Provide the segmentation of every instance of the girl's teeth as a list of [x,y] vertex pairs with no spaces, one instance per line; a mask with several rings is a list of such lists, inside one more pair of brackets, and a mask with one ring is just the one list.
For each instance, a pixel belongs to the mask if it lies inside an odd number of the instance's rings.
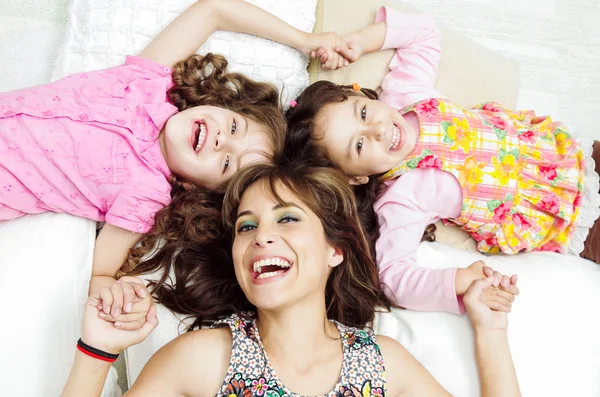
[[201,123],[200,126],[199,133],[198,142],[195,148],[195,151],[198,152],[203,145],[205,141],[206,137],[206,128],[205,124]]
[[390,146],[390,150],[392,150],[396,148],[399,143],[400,139],[400,133],[399,128],[395,125],[393,125],[393,135],[392,140]]
[[270,272],[260,274],[257,278],[257,279],[261,279],[273,277],[284,273],[283,269],[278,271]]

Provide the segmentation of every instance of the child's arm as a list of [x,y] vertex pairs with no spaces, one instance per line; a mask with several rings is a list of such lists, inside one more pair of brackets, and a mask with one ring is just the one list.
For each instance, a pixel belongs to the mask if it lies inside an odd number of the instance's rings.
[[393,48],[397,50],[389,65],[390,71],[382,82],[380,99],[391,106],[400,109],[424,99],[444,96],[433,88],[437,74],[441,53],[441,37],[439,29],[434,18],[423,14],[405,13],[396,10],[390,7],[382,7],[377,14],[375,24],[363,30],[344,36],[348,50],[340,49],[339,53],[349,60],[354,61],[364,54],[381,50]]
[[143,234],[134,233],[119,227],[106,223],[100,232],[96,240],[93,259],[92,276],[90,283],[90,294],[101,289],[103,286],[111,286],[115,281],[115,277],[119,269],[123,266],[128,255],[129,250],[140,240]]
[[[440,219],[458,217],[461,211],[462,195],[457,181],[449,174],[437,172],[433,169],[418,169],[407,173],[394,181],[383,195],[375,204],[375,210],[378,216],[380,232],[376,245],[377,261],[381,280],[387,291],[398,304],[409,309],[424,311],[444,311],[454,313],[464,313],[464,308],[458,296],[465,293],[472,280],[462,281],[461,276],[470,276],[469,272],[463,271],[457,272],[456,268],[434,269],[417,266],[416,260],[418,247],[423,233],[427,225]],[[462,285],[467,286],[461,291]]]
[[251,34],[279,42],[293,47],[307,54],[320,47],[327,49],[331,57],[325,67],[334,69],[343,66],[343,58],[332,50],[336,47],[345,48],[345,44],[337,34],[331,32],[318,34],[307,33],[295,28],[262,9],[244,1],[238,0],[199,0],[192,5],[165,28],[142,52],[139,56],[166,65],[171,66],[192,54],[199,48],[214,31],[219,30],[232,31]]

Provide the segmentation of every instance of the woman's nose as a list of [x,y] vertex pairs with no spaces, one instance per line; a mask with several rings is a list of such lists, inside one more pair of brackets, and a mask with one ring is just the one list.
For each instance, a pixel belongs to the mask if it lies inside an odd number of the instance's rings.
[[228,141],[226,134],[222,133],[220,129],[216,135],[214,145],[214,150],[217,151],[223,150],[227,147]]
[[263,248],[273,244],[277,242],[277,236],[269,231],[267,230],[259,230],[255,238],[254,245],[257,247],[261,247]]

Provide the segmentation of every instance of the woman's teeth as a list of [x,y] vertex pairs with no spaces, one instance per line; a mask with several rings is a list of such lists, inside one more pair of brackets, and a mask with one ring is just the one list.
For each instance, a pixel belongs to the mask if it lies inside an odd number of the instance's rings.
[[400,142],[400,136],[401,138],[400,131],[400,130],[394,123],[393,128],[393,132],[392,139],[391,141],[389,150],[391,151],[395,150],[398,146]]
[[263,279],[272,277],[285,273],[285,271],[284,270],[281,270],[277,271],[264,273],[260,273],[262,274],[258,275],[257,279]]
[[196,154],[202,147],[203,146],[206,139],[206,127],[204,123],[199,123],[199,131],[198,140],[194,150],[195,150]]
[[[292,266],[289,262],[284,259],[280,258],[269,258],[254,262],[253,267],[253,271],[258,274],[257,279],[263,279],[273,277],[284,273]],[[264,272],[264,274],[262,270],[270,270]]]

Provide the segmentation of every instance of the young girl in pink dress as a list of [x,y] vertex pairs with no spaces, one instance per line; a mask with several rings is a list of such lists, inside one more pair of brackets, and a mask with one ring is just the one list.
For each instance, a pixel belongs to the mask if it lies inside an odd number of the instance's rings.
[[[0,94],[0,221],[48,211],[68,213],[105,223],[96,241],[91,291],[112,285],[130,250],[143,235],[153,229],[156,219],[164,236],[175,240],[182,232],[182,219],[175,219],[182,204],[181,196],[190,191],[223,192],[230,178],[242,167],[255,161],[265,161],[281,148],[285,126],[276,88],[270,84],[255,82],[239,74],[226,72],[226,59],[215,55],[192,55],[214,30],[231,30],[263,36],[287,44],[307,53],[320,47],[330,48],[340,43],[333,34],[314,35],[299,31],[263,10],[243,1],[233,0],[222,1],[204,0],[195,3],[167,27],[137,56],[128,56],[123,65],[104,70],[76,74],[49,84]],[[114,306],[112,313],[115,317],[132,309],[127,303]],[[112,311],[107,303],[105,312]]]
[[[440,33],[433,18],[417,14],[405,14],[385,6],[378,13],[374,25],[345,37],[348,49],[339,52],[353,62],[363,54],[389,48],[397,48],[382,86],[382,94],[357,86],[338,86],[325,80],[313,84],[295,100],[287,115],[289,126],[286,150],[297,151],[295,142],[303,146],[311,139],[333,161],[343,169],[359,193],[369,195],[379,224],[376,252],[381,279],[401,306],[417,310],[439,310],[458,313],[463,311],[460,298],[472,281],[484,277],[484,263],[476,263],[466,268],[430,269],[415,265],[417,247],[426,227],[441,218],[470,232],[482,253],[512,253],[540,250],[581,255],[598,262],[600,258],[591,251],[592,242],[585,240],[599,213],[598,179],[591,156],[593,142],[577,142],[564,126],[548,117],[538,117],[532,112],[511,111],[495,103],[487,103],[468,110],[456,105],[433,88],[440,58]],[[327,56],[318,50],[314,55],[323,61]],[[503,280],[503,287],[510,288],[510,280]]]

